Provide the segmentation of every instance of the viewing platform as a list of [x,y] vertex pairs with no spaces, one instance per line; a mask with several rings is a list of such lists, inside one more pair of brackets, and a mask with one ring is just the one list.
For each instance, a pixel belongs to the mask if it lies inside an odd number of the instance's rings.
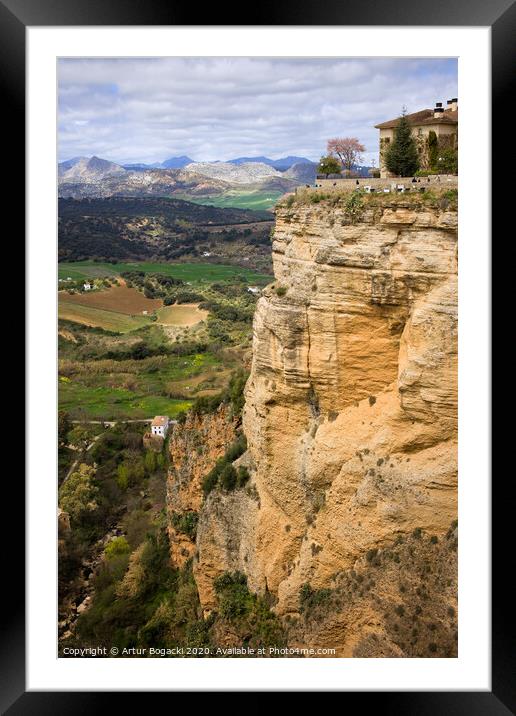
[[391,193],[422,190],[436,188],[448,188],[452,189],[458,187],[458,175],[432,175],[427,177],[377,178],[362,177],[352,178],[339,178],[317,179],[315,183],[298,188],[304,191],[316,191],[321,189],[326,192],[361,189],[368,193]]

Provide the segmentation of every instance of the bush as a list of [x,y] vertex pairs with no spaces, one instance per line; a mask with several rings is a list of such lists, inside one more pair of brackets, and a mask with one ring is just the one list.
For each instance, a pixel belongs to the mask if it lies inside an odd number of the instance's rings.
[[219,606],[219,611],[222,616],[230,619],[245,613],[249,606],[249,592],[247,586],[247,579],[245,575],[239,572],[230,573],[226,572],[214,580],[214,587],[218,598]]
[[198,521],[198,513],[193,511],[189,511],[182,513],[173,512],[171,520],[172,524],[176,531],[180,532],[188,536],[190,539],[195,540],[196,536]]
[[244,485],[249,476],[246,470],[242,473],[236,471],[232,464],[235,460],[243,454],[247,448],[247,442],[244,434],[240,434],[230,446],[226,450],[224,456],[218,459],[215,465],[203,480],[202,486],[205,497],[214,489],[220,485],[226,490],[231,491]]
[[309,583],[304,583],[301,587],[299,594],[299,603],[301,612],[306,613],[314,608],[328,603],[332,594],[332,590],[326,588],[314,590]]
[[108,560],[121,555],[129,554],[131,550],[130,546],[125,537],[121,536],[122,537],[116,537],[109,542],[108,543],[104,551],[105,556]]
[[354,224],[359,220],[363,213],[364,209],[364,202],[361,190],[355,190],[346,201],[344,205],[344,212],[352,224]]
[[275,290],[276,294],[280,297],[285,296],[285,295],[287,292],[287,288],[284,286],[277,286]]
[[237,485],[237,473],[235,469],[232,464],[228,463],[224,465],[219,476],[219,480],[220,484],[225,491],[230,491],[234,490]]

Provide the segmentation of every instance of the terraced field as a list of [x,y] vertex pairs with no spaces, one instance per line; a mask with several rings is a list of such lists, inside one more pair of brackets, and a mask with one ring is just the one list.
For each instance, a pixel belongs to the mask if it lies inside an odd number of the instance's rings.
[[145,297],[143,293],[134,288],[127,287],[124,283],[121,285],[113,286],[109,289],[84,293],[79,293],[71,295],[66,292],[61,292],[59,297],[61,302],[81,305],[126,314],[132,316],[143,313],[146,310],[149,314],[162,307],[163,303],[161,299],[150,299]]
[[[81,304],[69,301],[59,295],[58,314],[59,318],[88,326],[101,328],[105,330],[111,331],[123,334],[132,331],[150,323],[150,318],[144,315],[138,316],[133,316],[118,312]],[[73,298],[67,294],[67,298]]]

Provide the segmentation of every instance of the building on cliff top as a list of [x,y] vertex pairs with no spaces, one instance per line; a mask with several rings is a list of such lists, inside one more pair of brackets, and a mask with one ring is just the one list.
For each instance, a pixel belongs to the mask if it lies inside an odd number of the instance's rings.
[[[458,141],[458,99],[454,98],[447,101],[447,108],[445,109],[441,102],[437,102],[434,109],[425,109],[406,115],[407,120],[411,126],[413,135],[416,141],[422,169],[430,169],[430,143],[435,140],[439,149],[451,148],[456,149]],[[388,178],[390,175],[385,166],[384,159],[385,151],[394,137],[394,131],[399,121],[399,117],[375,125],[375,129],[379,129],[379,140],[380,174],[381,178]]]
[[151,434],[164,438],[166,437],[168,430],[170,421],[168,416],[155,416],[151,423]]

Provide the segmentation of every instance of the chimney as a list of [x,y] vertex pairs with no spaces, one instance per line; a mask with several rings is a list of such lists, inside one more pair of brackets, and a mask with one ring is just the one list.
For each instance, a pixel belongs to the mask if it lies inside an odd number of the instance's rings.
[[447,101],[448,109],[448,110],[453,111],[457,111],[458,107],[458,98],[453,98]]
[[438,119],[442,117],[444,112],[444,109],[441,102],[436,102],[436,105],[434,109],[434,119]]

